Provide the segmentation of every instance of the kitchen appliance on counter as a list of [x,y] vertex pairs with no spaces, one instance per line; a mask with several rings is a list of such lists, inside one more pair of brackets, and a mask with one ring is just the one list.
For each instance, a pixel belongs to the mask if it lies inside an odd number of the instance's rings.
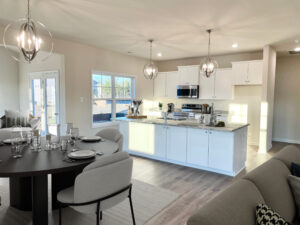
[[174,112],[174,103],[169,103],[167,104],[168,108],[167,112],[170,113]]
[[199,98],[199,85],[177,85],[177,98],[190,98],[195,99]]

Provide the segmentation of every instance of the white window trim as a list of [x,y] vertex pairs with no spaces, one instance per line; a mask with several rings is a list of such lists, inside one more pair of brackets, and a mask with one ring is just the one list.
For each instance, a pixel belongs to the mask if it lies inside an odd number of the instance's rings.
[[[91,92],[91,114],[90,112],[91,118],[91,127],[94,128],[108,127],[112,126],[116,126],[120,123],[114,121],[116,113],[116,103],[115,105],[116,100],[135,100],[135,91],[136,81],[136,77],[132,75],[122,74],[109,72],[96,70],[92,70],[91,73],[90,79],[91,88],[90,86]],[[93,98],[93,74],[104,75],[108,75],[112,77],[112,98]],[[112,100],[112,120],[110,121],[95,124],[93,121],[93,101],[98,99],[101,100]],[[115,77],[119,77],[130,78],[132,79],[133,83],[131,86],[133,96],[132,98],[120,99],[115,99]]]

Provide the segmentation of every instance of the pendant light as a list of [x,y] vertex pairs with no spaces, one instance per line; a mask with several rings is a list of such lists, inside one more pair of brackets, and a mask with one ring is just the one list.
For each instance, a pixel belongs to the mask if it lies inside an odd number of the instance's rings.
[[149,40],[150,46],[150,52],[149,63],[144,66],[144,75],[146,79],[153,80],[157,77],[158,73],[158,67],[153,63],[152,58],[152,46],[153,40],[151,39]]
[[207,32],[209,35],[208,50],[208,54],[206,58],[204,60],[200,65],[200,73],[204,76],[208,78],[213,75],[218,67],[218,65],[217,61],[212,58],[211,59],[210,50],[211,40],[210,36],[211,34],[211,30],[207,30]]
[[[41,22],[35,21],[31,18],[30,9],[30,0],[27,0],[27,14],[26,18],[20,19],[12,23],[7,25],[4,31],[3,41],[5,48],[18,47],[21,56],[19,57],[12,55],[13,58],[18,61],[21,62],[31,63],[37,56],[40,51],[45,51],[46,53],[37,61],[43,61],[49,57],[52,53],[53,49],[52,35]],[[45,40],[42,39],[41,34],[44,34]]]

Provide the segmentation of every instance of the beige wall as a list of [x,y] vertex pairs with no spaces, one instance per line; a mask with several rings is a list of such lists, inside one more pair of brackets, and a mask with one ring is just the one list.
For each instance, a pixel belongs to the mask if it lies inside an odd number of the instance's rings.
[[[213,57],[217,60],[219,67],[220,68],[230,68],[231,66],[231,62],[238,61],[242,61],[253,60],[262,59],[263,57],[263,51],[258,51],[260,52],[241,53],[225,55],[221,55],[215,56]],[[158,66],[160,72],[170,71],[174,71],[177,70],[177,66],[190,65],[199,65],[203,57],[193,57],[195,58],[190,58],[171,60],[157,62]]]
[[[175,103],[176,108],[181,108],[182,103],[191,103],[200,104],[207,103],[209,104],[214,103],[217,110],[224,110],[229,112],[229,121],[232,121],[232,116],[240,113],[241,120],[246,121],[242,119],[242,118],[246,118],[246,120],[250,124],[248,132],[248,144],[258,145],[259,143],[260,112],[261,92],[261,86],[234,86],[234,99],[230,101],[218,100],[203,100],[181,99],[156,99],[152,102],[149,101],[147,106],[150,110],[157,107],[158,102],[162,102],[166,106],[167,103],[171,102]],[[231,62],[236,61],[241,61],[262,59],[263,55],[262,50],[261,52],[241,53],[237,54],[223,55],[215,57],[219,64],[219,68],[227,68],[231,67]],[[160,72],[168,71],[172,71],[177,70],[177,66],[186,65],[198,65],[202,58],[198,57],[196,58],[182,59],[176,60],[164,61],[158,62],[158,67]]]
[[[91,71],[93,70],[104,71],[123,74],[131,75],[136,77],[136,94],[137,98],[152,98],[153,94],[153,82],[145,79],[143,75],[143,67],[147,61],[143,59],[102,49],[87,45],[60,39],[54,39],[54,52],[64,56],[65,64],[65,74],[66,112],[66,122],[72,122],[80,128],[81,134],[89,135],[94,134],[101,129],[97,128],[92,128],[92,114],[91,91]],[[0,36],[3,36],[3,27],[0,27]],[[80,102],[81,97],[83,97],[84,102]]]
[[273,140],[294,143],[300,143],[300,121],[299,117],[300,113],[300,56],[284,56],[277,58],[277,69],[276,73],[275,94],[274,112],[273,131]]
[[18,63],[14,60],[12,59],[11,55],[18,56],[15,52],[8,50],[3,47],[0,47],[0,117],[4,114],[4,110],[7,109],[19,110],[19,90],[18,86],[19,82],[18,73]]

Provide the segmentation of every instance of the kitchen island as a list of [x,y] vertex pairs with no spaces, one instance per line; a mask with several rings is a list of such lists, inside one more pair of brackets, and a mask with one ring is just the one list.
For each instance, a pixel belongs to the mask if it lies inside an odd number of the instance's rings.
[[167,162],[186,166],[215,172],[232,176],[236,176],[241,171],[245,168],[247,152],[247,136],[248,124],[228,124],[224,127],[212,127],[200,124],[194,121],[176,121],[168,120],[165,124],[164,120],[156,119],[143,119],[139,120],[123,118],[116,119],[120,124],[120,130],[124,137],[124,144],[123,149],[131,154]]

